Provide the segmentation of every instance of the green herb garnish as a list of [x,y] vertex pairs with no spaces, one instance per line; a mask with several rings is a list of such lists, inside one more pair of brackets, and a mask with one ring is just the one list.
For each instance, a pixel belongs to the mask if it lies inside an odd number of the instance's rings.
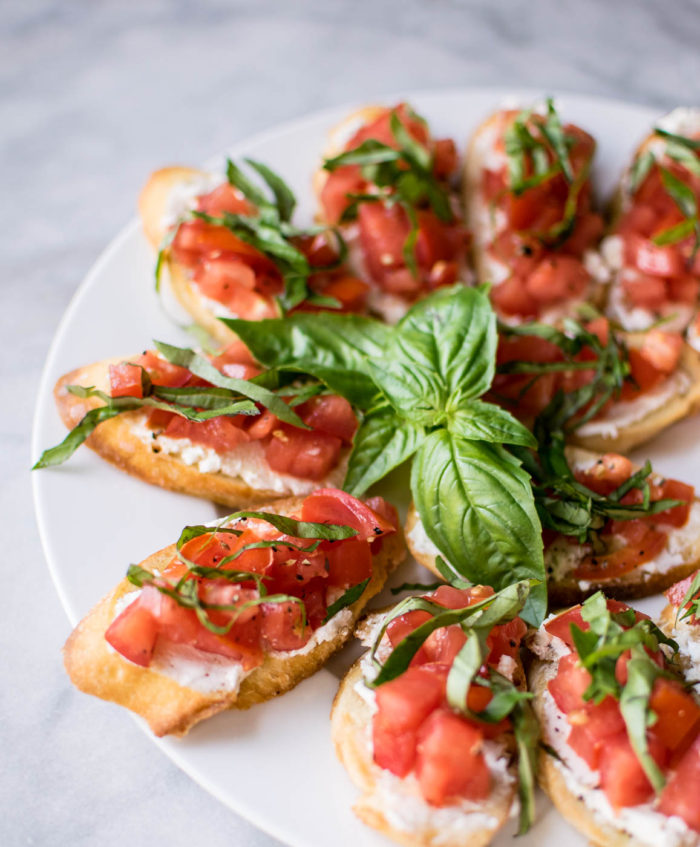
[[434,153],[414,138],[394,110],[390,117],[390,126],[396,147],[386,145],[374,139],[368,139],[356,148],[326,160],[323,167],[331,173],[339,168],[352,165],[360,167],[364,180],[373,187],[372,192],[347,195],[350,201],[341,218],[341,223],[356,219],[360,204],[382,202],[389,206],[397,204],[404,210],[410,223],[410,230],[403,247],[404,261],[414,277],[418,276],[416,246],[419,227],[416,213],[419,208],[430,207],[441,221],[450,223],[454,218],[447,189],[434,175]]
[[[455,658],[447,677],[446,695],[448,704],[453,711],[472,719],[488,723],[496,723],[511,716],[519,757],[519,791],[521,800],[520,833],[526,832],[534,818],[534,798],[537,744],[539,729],[529,704],[532,694],[520,690],[508,679],[489,666],[487,676],[479,674],[488,657],[487,639],[493,628],[511,621],[522,611],[533,584],[526,580],[508,586],[490,597],[460,609],[446,609],[428,597],[410,597],[399,603],[385,618],[376,636],[371,652],[372,662],[377,674],[364,682],[371,688],[377,688],[404,673],[415,655],[429,636],[438,629],[454,625],[460,626],[467,640]],[[378,647],[390,623],[397,618],[411,611],[424,611],[433,616],[402,639],[380,663],[376,656]],[[472,684],[482,685],[491,691],[492,698],[484,710],[475,713],[469,710],[466,700]]]
[[[251,322],[228,320],[224,322],[244,341],[258,361],[282,371],[299,369],[324,381],[332,389],[360,407],[364,414],[349,461],[345,489],[357,497],[402,463],[412,459],[411,492],[427,534],[450,563],[454,576],[501,588],[516,579],[544,580],[541,531],[528,474],[502,443],[535,447],[533,435],[509,413],[479,398],[489,389],[494,374],[497,339],[496,322],[486,289],[457,286],[441,289],[413,306],[394,328],[357,316],[325,315],[323,324],[309,315],[293,314],[282,320]],[[531,623],[541,619],[546,609],[546,592],[542,583],[531,592],[523,616]]]
[[[604,594],[597,592],[582,604],[582,619],[589,624],[589,630],[583,630],[572,623],[571,631],[575,646],[582,665],[591,675],[591,682],[583,695],[584,700],[599,703],[609,695],[618,701],[630,742],[644,771],[657,793],[664,789],[665,779],[649,751],[645,730],[657,719],[649,704],[655,680],[661,677],[675,678],[671,672],[659,666],[649,654],[658,652],[663,644],[675,653],[679,647],[648,619],[635,620],[634,610],[617,613],[609,612]],[[620,656],[630,650],[630,658],[627,664],[627,681],[623,686],[616,677],[616,664]]]

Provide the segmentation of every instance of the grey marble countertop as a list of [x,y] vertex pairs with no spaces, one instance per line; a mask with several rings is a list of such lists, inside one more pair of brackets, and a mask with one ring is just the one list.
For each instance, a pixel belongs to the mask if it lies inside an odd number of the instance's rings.
[[72,690],[63,672],[59,649],[70,629],[47,573],[31,504],[28,445],[32,411],[41,367],[57,323],[76,287],[104,245],[133,214],[137,192],[149,170],[168,162],[197,162],[237,140],[289,118],[346,101],[362,101],[400,89],[474,85],[513,85],[619,97],[664,108],[679,102],[700,103],[700,8],[695,0],[575,0],[531,0],[527,2],[448,0],[247,0],[59,2],[0,3],[0,97],[2,305],[0,323],[3,338],[0,513],[3,517],[5,550],[0,623],[0,844],[14,845],[187,845],[272,847],[276,842],[219,804],[159,753],[126,715]]

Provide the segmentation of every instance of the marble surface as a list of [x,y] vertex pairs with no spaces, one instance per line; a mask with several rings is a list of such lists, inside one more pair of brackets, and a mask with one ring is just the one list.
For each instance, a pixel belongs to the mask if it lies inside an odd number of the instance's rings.
[[553,88],[624,98],[665,108],[679,101],[700,103],[697,46],[700,36],[700,6],[693,0],[616,0],[506,2],[455,0],[280,0],[172,2],[52,2],[0,3],[0,185],[0,253],[3,263],[0,327],[6,353],[1,360],[4,413],[0,421],[0,510],[4,524],[3,609],[0,624],[0,841],[4,845],[186,845],[273,847],[276,842],[220,805],[160,754],[125,714],[73,691],[63,673],[59,649],[70,629],[47,574],[31,506],[28,444],[34,398],[42,363],[57,323],[77,285],[108,240],[132,216],[139,186],[152,168],[171,161],[197,162],[236,140],[286,119],[344,101],[359,101],[408,87],[518,84],[547,91]]

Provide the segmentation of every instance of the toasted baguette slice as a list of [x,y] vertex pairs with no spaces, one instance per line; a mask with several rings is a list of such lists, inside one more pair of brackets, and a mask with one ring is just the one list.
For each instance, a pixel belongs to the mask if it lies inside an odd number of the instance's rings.
[[508,819],[515,797],[516,781],[497,783],[489,800],[469,811],[459,807],[435,808],[426,803],[421,796],[410,790],[402,780],[379,767],[373,760],[371,736],[372,709],[368,702],[357,692],[364,678],[361,658],[352,667],[342,681],[332,707],[331,718],[332,737],[337,755],[353,782],[363,794],[352,809],[364,823],[406,847],[478,847],[489,844]]
[[[465,158],[462,181],[463,201],[467,226],[472,235],[472,260],[478,284],[489,283],[496,286],[510,276],[510,270],[506,264],[490,257],[488,247],[500,230],[502,226],[482,198],[481,188],[485,170],[501,167],[505,162],[505,152],[499,152],[495,146],[519,111],[501,109],[494,113],[481,123],[470,137]],[[548,323],[556,323],[566,316],[574,313],[577,305],[587,303],[602,307],[605,295],[605,279],[601,276],[600,281],[592,272],[590,284],[580,298],[557,305],[540,315],[539,320]],[[501,320],[510,323],[521,323],[521,319],[501,315]]]
[[[617,578],[597,581],[584,581],[575,579],[572,575],[562,571],[561,564],[557,565],[557,557],[562,554],[556,540],[545,550],[545,569],[548,575],[548,593],[551,604],[556,607],[576,604],[602,588],[610,598],[625,599],[644,597],[658,593],[698,569],[700,565],[700,498],[695,498],[688,521],[684,527],[671,529],[669,535],[671,540],[661,555],[651,562],[643,564],[634,570]],[[410,552],[419,563],[440,577],[435,561],[439,551],[424,531],[415,504],[410,504],[404,530]],[[600,456],[577,448],[567,448],[567,457],[571,465],[592,465]]]
[[[125,579],[93,608],[70,635],[64,648],[64,664],[72,682],[82,691],[124,706],[144,718],[156,735],[184,735],[198,722],[226,709],[244,709],[284,693],[321,668],[325,661],[347,641],[360,614],[368,601],[382,589],[388,575],[405,557],[405,546],[400,528],[396,534],[385,536],[380,551],[373,558],[372,577],[360,598],[348,608],[349,612],[333,624],[327,640],[318,640],[310,650],[295,651],[286,656],[280,653],[266,655],[262,664],[244,677],[238,689],[203,691],[180,684],[172,678],[154,670],[134,664],[112,649],[104,638],[105,632],[120,610],[117,604],[122,597],[138,589]],[[151,572],[163,569],[177,553],[174,543],[141,562],[141,567]],[[291,516],[300,506],[304,498],[289,498],[264,509]],[[237,663],[233,659],[223,661],[234,670]],[[207,655],[197,651],[199,657]]]
[[[589,422],[573,433],[570,439],[571,443],[591,451],[626,453],[647,442],[674,423],[700,411],[700,353],[684,342],[677,369],[659,389],[652,389],[652,398],[641,397],[628,403],[613,404],[611,412],[602,417]],[[627,340],[632,347],[640,338],[640,334],[631,334]],[[654,400],[650,411],[644,414],[644,403]],[[632,418],[625,420],[624,406],[628,407],[626,414]],[[623,416],[616,419],[618,413]]]
[[557,758],[546,751],[544,744],[551,750],[560,751],[563,743],[562,728],[562,715],[547,688],[549,681],[556,675],[560,658],[568,649],[561,650],[562,642],[557,638],[553,638],[541,629],[530,642],[531,650],[540,657],[529,668],[529,688],[533,695],[533,707],[540,725],[543,746],[539,755],[538,782],[563,817],[598,847],[656,847],[662,837],[678,847],[699,847],[700,835],[694,832],[678,818],[671,818],[675,822],[667,829],[660,829],[669,818],[646,807],[641,817],[634,807],[614,811],[609,805],[602,789],[590,786],[581,781],[582,777],[566,763],[562,757]]
[[[643,330],[664,318],[664,328],[678,332],[686,328],[697,311],[697,303],[668,302],[659,311],[634,306],[626,300],[622,285],[623,259],[623,246],[616,232],[620,220],[633,203],[630,188],[630,178],[632,167],[637,160],[646,153],[660,154],[667,165],[671,160],[663,156],[664,140],[652,132],[638,146],[623,173],[611,200],[609,210],[609,224],[606,236],[601,245],[601,254],[610,271],[611,281],[607,291],[606,313],[628,330]],[[693,137],[700,137],[700,109],[679,107],[657,121],[657,126],[670,132]]]
[[[84,442],[103,458],[130,474],[154,485],[210,500],[231,508],[262,503],[293,494],[306,494],[317,488],[327,486],[336,487],[342,483],[345,465],[344,457],[328,479],[317,483],[283,474],[274,474],[275,488],[257,488],[238,477],[228,476],[221,472],[204,472],[199,470],[197,464],[188,465],[176,454],[171,455],[159,449],[156,440],[151,444],[137,435],[135,429],[144,418],[140,410],[123,413],[100,424]],[[54,394],[61,418],[69,429],[75,427],[89,410],[103,404],[96,398],[80,398],[68,392],[66,385],[94,386],[109,393],[109,365],[129,360],[122,357],[107,360],[75,370],[60,378],[55,387]],[[263,462],[268,473],[272,474],[261,453],[253,459]]]
[[[150,176],[139,197],[139,209],[144,233],[155,250],[159,250],[168,228],[174,221],[168,221],[168,212],[172,197],[178,194],[191,194],[193,199],[197,193],[206,193],[215,186],[215,178],[206,172],[191,168],[176,166],[160,169]],[[224,346],[236,339],[235,334],[222,323],[191,281],[188,269],[176,262],[166,248],[163,259],[163,267],[167,272],[171,290],[177,301],[212,338]]]

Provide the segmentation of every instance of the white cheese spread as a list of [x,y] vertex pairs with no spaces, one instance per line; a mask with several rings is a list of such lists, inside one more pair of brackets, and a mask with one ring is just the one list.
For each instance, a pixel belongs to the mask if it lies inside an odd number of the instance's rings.
[[222,175],[202,172],[194,174],[179,181],[174,185],[168,195],[161,224],[166,230],[175,224],[181,217],[194,208],[198,197],[209,193],[224,181]]
[[131,432],[141,441],[153,450],[178,459],[188,466],[196,466],[201,473],[220,473],[225,476],[238,479],[255,490],[276,492],[280,494],[301,496],[321,487],[340,487],[345,474],[347,454],[323,481],[316,482],[273,471],[266,462],[262,446],[256,441],[245,443],[225,453],[219,453],[212,448],[194,443],[186,438],[172,438],[157,434],[145,425],[146,415],[136,418],[131,425]]

